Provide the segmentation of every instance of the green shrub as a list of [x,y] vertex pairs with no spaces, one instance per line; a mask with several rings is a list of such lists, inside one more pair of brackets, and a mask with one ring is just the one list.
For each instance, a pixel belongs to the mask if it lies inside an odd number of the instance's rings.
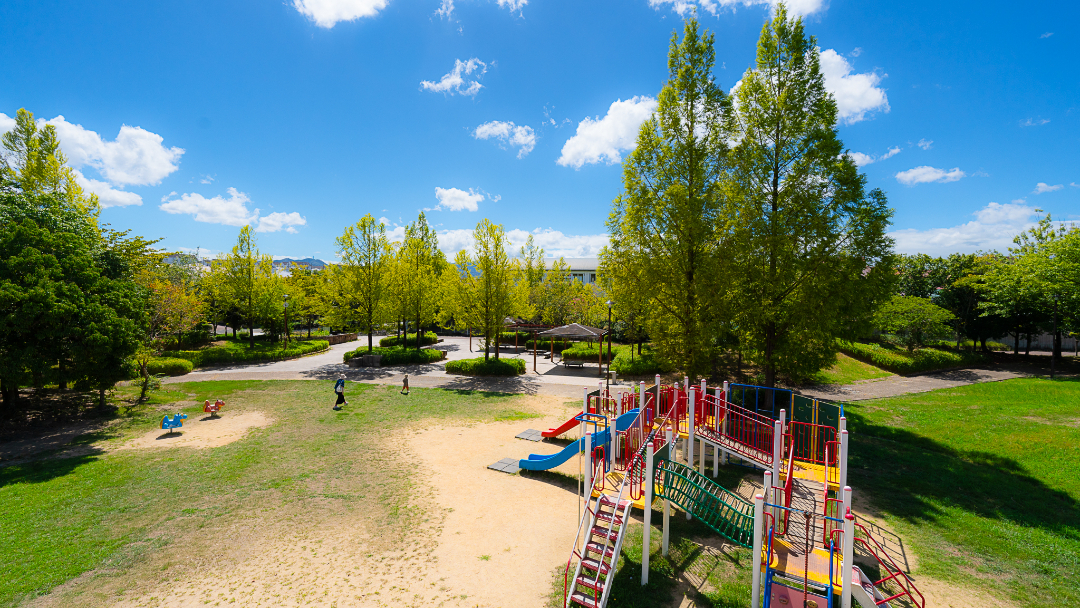
[[934,348],[924,348],[911,352],[901,348],[886,344],[866,344],[838,340],[839,350],[849,356],[898,374],[911,374],[944,368],[983,363],[988,358],[982,353],[958,352]]
[[255,349],[250,349],[240,341],[235,342],[231,341],[225,345],[211,347],[206,349],[191,351],[168,351],[164,354],[169,357],[184,359],[190,361],[196,368],[205,366],[266,361],[276,361],[294,358],[307,354],[328,349],[330,344],[325,340],[312,340],[303,342],[290,342],[289,349],[284,349],[275,344],[258,344]]
[[344,362],[348,362],[352,358],[369,354],[382,355],[381,365],[385,366],[415,364],[423,364],[436,362],[445,358],[445,351],[434,349],[420,349],[401,347],[376,347],[369,353],[366,346],[344,354]]
[[[602,345],[603,351],[601,356],[601,346],[596,343],[579,342],[568,348],[562,350],[562,358],[567,360],[592,362],[602,360],[605,364],[608,360],[608,348],[607,344]],[[611,356],[616,356],[618,351],[623,346],[611,346]]]
[[525,373],[526,367],[524,360],[514,358],[497,360],[492,358],[486,360],[482,357],[477,358],[457,360],[447,362],[446,367],[447,373],[480,376],[513,376]]
[[[399,346],[403,344],[402,338],[395,336],[390,336],[380,339],[379,344],[382,347],[390,347]],[[421,338],[421,346],[436,344],[438,340],[437,336],[434,332],[428,331],[423,334]],[[404,343],[411,347],[415,348],[416,344],[416,333],[411,333],[404,336]]]
[[180,358],[154,358],[149,361],[147,367],[147,372],[151,375],[162,374],[170,376],[177,376],[186,374],[191,372],[193,368],[192,362],[188,360]]
[[631,350],[637,348],[633,345],[628,345],[620,348],[611,365],[611,369],[623,376],[639,376],[670,372],[674,368],[653,351],[651,347],[646,346],[641,354],[634,352],[631,358]]
[[929,298],[923,298],[912,296],[894,296],[875,313],[874,322],[882,331],[894,334],[907,348],[910,353],[933,338],[945,335],[950,332],[950,322],[955,320],[955,315],[949,311],[932,303]]
[[[531,339],[525,342],[526,348],[533,349],[536,342],[539,342],[539,350],[544,351],[549,351],[552,346],[552,340],[540,338],[535,341]],[[558,352],[571,347],[576,343],[566,340],[554,340],[554,350]]]

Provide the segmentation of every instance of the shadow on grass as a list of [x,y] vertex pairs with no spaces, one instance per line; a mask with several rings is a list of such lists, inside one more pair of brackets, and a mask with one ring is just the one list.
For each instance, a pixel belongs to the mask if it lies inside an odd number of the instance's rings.
[[1052,488],[1029,474],[1013,459],[982,451],[957,450],[911,431],[869,422],[858,411],[858,405],[845,410],[852,435],[852,447],[850,459],[852,485],[865,487],[873,497],[875,507],[914,524],[931,522],[940,525],[949,525],[941,519],[948,517],[936,503],[949,505],[984,518],[1010,521],[1023,526],[1034,526],[1073,540],[1080,540],[1080,504],[1065,492]]
[[21,463],[15,463],[0,468],[0,487],[4,487],[17,484],[34,484],[47,482],[69,475],[81,466],[91,463],[97,460],[104,451],[98,448],[89,446],[84,449],[80,449],[77,455],[73,455],[69,457],[52,458],[46,457],[54,454],[39,454],[35,460]]

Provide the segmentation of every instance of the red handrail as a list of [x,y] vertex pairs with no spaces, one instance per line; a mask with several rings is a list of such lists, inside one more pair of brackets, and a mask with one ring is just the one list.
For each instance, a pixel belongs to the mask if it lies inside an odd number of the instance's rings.
[[[880,605],[905,595],[919,608],[925,608],[925,599],[907,575],[894,561],[891,557],[881,546],[869,531],[861,524],[856,521],[854,525],[861,530],[867,539],[874,543],[874,548],[862,538],[856,534],[853,540],[862,544],[867,551],[873,556],[889,575],[873,583],[875,587],[890,580],[896,583],[901,591],[881,600],[876,600],[876,604]],[[879,552],[887,558],[888,564],[880,557]],[[918,600],[914,596],[918,594]]]

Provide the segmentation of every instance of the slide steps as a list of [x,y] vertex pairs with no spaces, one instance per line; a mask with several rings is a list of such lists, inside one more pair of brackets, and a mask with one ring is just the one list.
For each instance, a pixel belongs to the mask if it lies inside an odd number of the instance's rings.
[[607,495],[603,495],[595,500],[596,509],[593,514],[588,537],[584,546],[582,555],[577,567],[567,600],[567,606],[580,606],[586,608],[602,608],[606,603],[610,590],[610,584],[613,579],[612,575],[617,569],[618,556],[624,536],[630,510],[633,504],[630,500],[616,500]]

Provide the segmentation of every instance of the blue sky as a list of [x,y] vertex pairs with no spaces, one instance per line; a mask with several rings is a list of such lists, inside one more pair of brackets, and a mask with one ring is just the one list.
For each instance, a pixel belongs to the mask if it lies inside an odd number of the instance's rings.
[[[0,132],[21,107],[58,126],[62,146],[84,181],[107,205],[102,220],[148,237],[164,238],[163,246],[216,252],[230,248],[240,225],[253,224],[266,254],[334,259],[334,237],[366,213],[385,218],[395,233],[425,208],[449,254],[468,244],[469,231],[484,217],[504,225],[517,245],[529,231],[552,254],[592,256],[605,241],[605,221],[621,184],[621,164],[667,75],[666,54],[671,34],[692,9],[716,36],[717,81],[728,90],[753,61],[757,37],[773,6],[766,0],[591,0],[270,0],[178,2],[7,0],[0,5]],[[1072,3],[872,2],[800,0],[791,4],[818,40],[828,87],[836,93],[843,118],[839,132],[873,186],[885,190],[896,212],[894,229],[899,251],[937,254],[1006,247],[1012,235],[1035,221],[1038,207],[1061,219],[1080,219],[1080,46],[1077,42],[1079,9]]]

